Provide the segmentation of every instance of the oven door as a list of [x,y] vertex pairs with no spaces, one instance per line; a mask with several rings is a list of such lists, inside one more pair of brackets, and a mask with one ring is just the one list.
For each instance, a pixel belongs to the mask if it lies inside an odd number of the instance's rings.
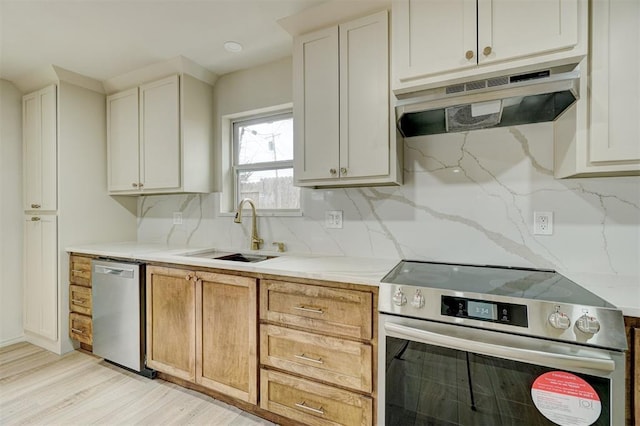
[[379,332],[380,338],[378,423],[391,426],[430,425],[591,425],[624,425],[624,353],[461,326],[380,314]]

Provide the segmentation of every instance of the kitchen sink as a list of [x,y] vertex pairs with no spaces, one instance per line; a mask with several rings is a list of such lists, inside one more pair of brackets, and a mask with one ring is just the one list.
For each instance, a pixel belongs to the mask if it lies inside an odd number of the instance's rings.
[[272,256],[257,254],[250,254],[235,252],[226,252],[213,249],[205,251],[186,254],[184,255],[191,257],[207,258],[209,259],[224,260],[238,262],[248,262],[253,263],[262,261],[276,257],[277,256]]

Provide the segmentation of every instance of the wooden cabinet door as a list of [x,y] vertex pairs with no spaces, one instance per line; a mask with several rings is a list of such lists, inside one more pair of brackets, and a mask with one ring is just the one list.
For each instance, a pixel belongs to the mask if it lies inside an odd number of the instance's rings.
[[478,64],[501,61],[571,48],[578,43],[578,0],[547,0],[543,1],[531,0],[520,1],[504,0],[478,0]]
[[392,20],[394,59],[394,80],[407,84],[413,80],[450,71],[473,67],[477,66],[476,41],[476,2],[467,0],[405,0],[393,2]]
[[179,188],[181,184],[181,159],[182,155],[180,135],[180,123],[179,82],[178,75],[140,86],[140,138],[141,160],[140,171],[142,190],[165,189]]
[[230,275],[205,272],[197,272],[198,282],[198,298],[200,307],[197,323],[198,346],[197,355],[197,383],[238,399],[257,404],[258,385],[257,330],[257,285],[255,279]]
[[340,168],[338,172],[341,179],[383,176],[388,176],[390,171],[389,124],[389,82],[388,13],[385,11],[340,25]]
[[107,120],[108,174],[108,190],[112,192],[127,191],[137,191],[140,182],[139,171],[139,135],[138,112],[138,88],[133,88],[107,97]]
[[186,380],[195,381],[196,335],[196,284],[193,272],[175,268],[148,266],[146,276],[146,302],[147,366],[157,370]]
[[24,310],[23,317],[25,330],[29,332],[56,341],[58,334],[58,297],[57,274],[57,221],[55,215],[41,215],[37,216],[26,215],[24,225]]
[[338,27],[333,27],[298,37],[294,40],[293,64],[294,90],[294,173],[296,182],[315,179],[337,179],[339,167],[339,107],[339,78]]
[[56,86],[52,85],[23,97],[23,162],[24,210],[47,210],[52,211],[57,209],[57,115]]
[[590,115],[590,160],[597,164],[616,161],[621,162],[634,162],[635,166],[629,164],[629,170],[637,170],[640,159],[640,86],[640,50],[637,45],[640,40],[640,1],[629,1],[611,0],[593,2],[591,48]]

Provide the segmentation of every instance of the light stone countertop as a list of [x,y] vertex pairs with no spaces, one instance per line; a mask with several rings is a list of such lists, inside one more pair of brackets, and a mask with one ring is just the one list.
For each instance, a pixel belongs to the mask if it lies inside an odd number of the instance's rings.
[[[206,267],[239,271],[270,274],[296,278],[301,278],[377,286],[382,278],[401,260],[399,259],[364,258],[344,256],[330,256],[284,253],[263,250],[256,252],[235,249],[219,248],[219,252],[234,253],[258,254],[277,257],[254,263],[249,263],[202,258],[188,255],[212,249],[211,247],[202,247],[170,246],[159,243],[120,242],[66,247],[66,251],[96,256],[154,262],[170,263],[178,265]],[[616,306],[623,311],[624,315],[640,317],[640,284],[632,277],[624,277],[606,274],[569,274],[561,272],[570,279]]]
[[270,274],[296,278],[301,278],[377,286],[382,278],[398,263],[400,259],[363,258],[343,256],[302,255],[261,250],[257,252],[249,250],[238,250],[223,248],[215,248],[223,254],[230,253],[256,254],[276,257],[253,263],[203,258],[189,255],[213,249],[213,248],[177,247],[160,244],[151,244],[131,242],[111,243],[67,247],[66,251],[75,253],[141,261],[169,263],[178,265],[207,267],[247,272]]

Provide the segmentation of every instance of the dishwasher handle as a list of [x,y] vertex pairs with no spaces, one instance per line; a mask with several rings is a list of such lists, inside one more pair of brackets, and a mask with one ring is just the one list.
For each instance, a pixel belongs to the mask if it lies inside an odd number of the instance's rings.
[[135,271],[134,269],[113,267],[95,264],[94,269],[94,274],[100,274],[116,276],[126,278],[134,278]]

